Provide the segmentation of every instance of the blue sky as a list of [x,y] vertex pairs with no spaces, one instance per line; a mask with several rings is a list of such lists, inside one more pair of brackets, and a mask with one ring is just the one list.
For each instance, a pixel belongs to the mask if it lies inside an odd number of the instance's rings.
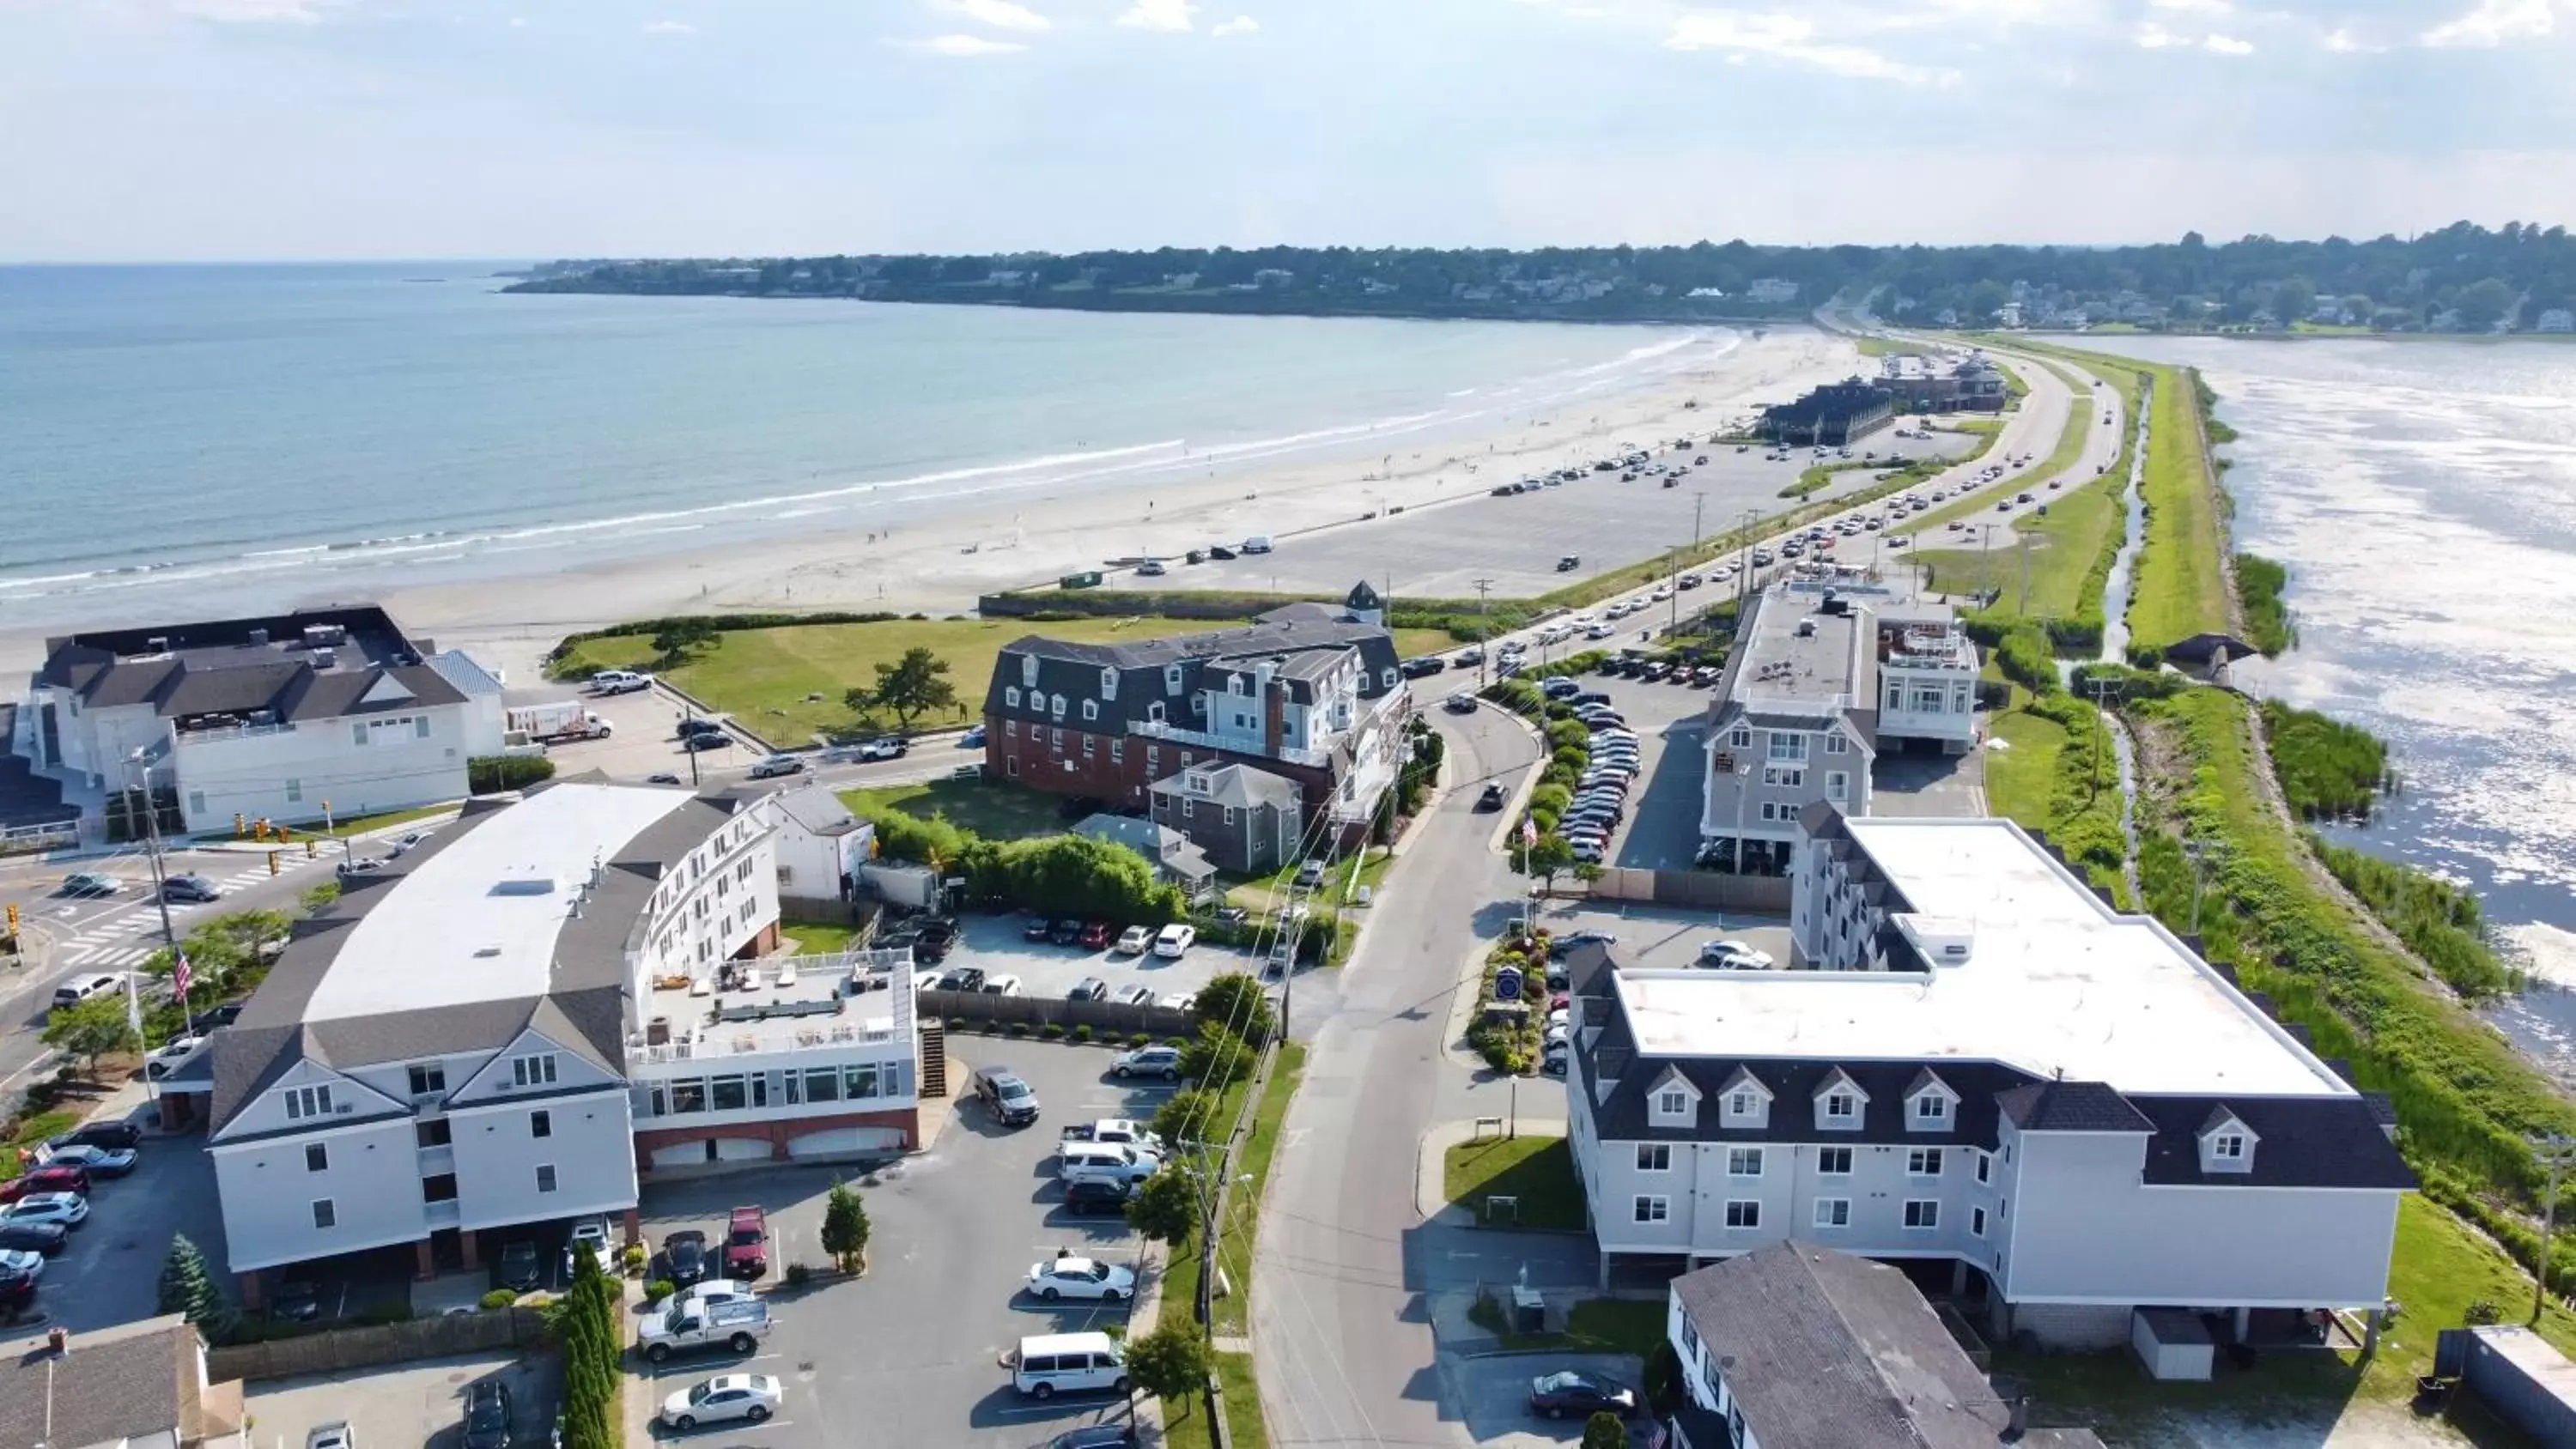
[[2373,235],[2459,220],[2576,222],[2575,0],[2362,0],[2333,4],[2206,0],[1427,0],[0,0],[0,261],[732,254],[1289,243],[1472,245],[1715,240],[2106,243],[2205,234]]

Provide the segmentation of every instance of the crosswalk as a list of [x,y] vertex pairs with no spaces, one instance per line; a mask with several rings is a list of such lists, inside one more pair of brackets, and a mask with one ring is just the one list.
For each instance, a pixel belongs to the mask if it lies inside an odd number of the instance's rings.
[[[124,970],[139,967],[161,949],[158,909],[147,902],[92,921],[57,942],[57,959],[67,967],[103,970]],[[227,895],[272,879],[265,856],[235,855],[246,864],[220,876],[210,869],[197,870]],[[189,917],[215,915],[235,908],[228,901],[170,904],[168,909],[174,926],[184,935]],[[280,877],[320,869],[334,860],[328,855],[309,858],[291,849],[279,861]]]

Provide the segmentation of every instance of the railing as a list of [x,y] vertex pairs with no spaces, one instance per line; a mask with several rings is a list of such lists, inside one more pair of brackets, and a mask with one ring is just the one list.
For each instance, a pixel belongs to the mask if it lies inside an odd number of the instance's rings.
[[456,1199],[425,1203],[424,1217],[427,1225],[433,1229],[458,1226],[461,1222],[461,1205]]
[[1130,723],[1130,731],[1153,741],[1197,745],[1255,757],[1270,758],[1314,768],[1327,767],[1331,761],[1330,752],[1285,745],[1270,747],[1257,735],[1220,734],[1177,727],[1169,723],[1148,720]]
[[418,1166],[420,1175],[424,1177],[444,1175],[456,1170],[452,1144],[418,1149]]
[[299,726],[291,721],[265,725],[246,725],[194,730],[175,730],[172,738],[181,747],[251,736],[294,733]]
[[758,1055],[890,1044],[898,1040],[898,1033],[890,1027],[876,1028],[840,1025],[760,1032],[711,1030],[692,1039],[629,1047],[630,1064],[642,1065],[669,1064],[741,1055]]

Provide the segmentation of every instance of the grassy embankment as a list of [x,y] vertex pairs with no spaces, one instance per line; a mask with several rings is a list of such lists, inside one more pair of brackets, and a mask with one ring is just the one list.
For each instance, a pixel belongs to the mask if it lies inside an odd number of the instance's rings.
[[[962,724],[980,715],[984,688],[1001,647],[1031,632],[1084,643],[1115,643],[1228,627],[1225,621],[1138,616],[1115,618],[1023,619],[898,619],[860,623],[801,624],[727,631],[666,672],[673,683],[777,744],[792,747],[821,738],[842,738],[891,725],[892,720],[864,718],[843,703],[847,690],[875,686],[877,663],[893,664],[911,647],[926,647],[949,664],[948,678],[958,697],[955,707],[915,720],[917,728]],[[659,660],[648,635],[590,638],[571,645],[556,672],[576,675],[597,668],[656,668]],[[1408,653],[1446,648],[1448,636],[1428,630],[1398,630],[1398,649]]]
[[[1253,1259],[1258,1237],[1259,1212],[1286,1112],[1305,1065],[1306,1047],[1285,1041],[1272,1065],[1236,1164],[1239,1180],[1234,1186],[1217,1255],[1220,1272],[1231,1291],[1213,1303],[1213,1332],[1223,1338],[1249,1335]],[[1269,1445],[1252,1355],[1221,1352],[1215,1356],[1230,1444],[1257,1449]],[[1170,1252],[1160,1290],[1160,1315],[1191,1315],[1200,1283],[1201,1256],[1195,1239],[1187,1249]],[[1172,1449],[1199,1449],[1212,1443],[1203,1408],[1194,1403],[1182,1417],[1167,1402],[1165,1443]],[[1239,1120],[1249,1083],[1238,1083],[1223,1093],[1213,1121],[1231,1123]]]
[[2037,694],[2015,684],[2010,704],[1991,713],[1989,731],[2003,746],[1985,753],[1985,785],[1990,811],[2046,836],[2095,885],[2111,890],[2123,908],[2131,907],[2124,871],[2128,851],[2120,826],[2121,795],[2109,731],[2094,706],[2060,690]]

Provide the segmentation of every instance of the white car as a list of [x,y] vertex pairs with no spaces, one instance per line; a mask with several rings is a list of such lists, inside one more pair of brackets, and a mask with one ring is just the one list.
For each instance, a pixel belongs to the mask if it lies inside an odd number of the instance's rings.
[[1117,953],[1128,955],[1141,955],[1153,948],[1156,938],[1155,929],[1144,925],[1134,925],[1127,928],[1119,937],[1114,948]]
[[587,1244],[604,1268],[608,1266],[612,1252],[612,1237],[608,1222],[604,1217],[593,1216],[576,1222],[570,1231],[569,1245],[576,1248]]
[[30,1250],[0,1250],[0,1273],[15,1274],[32,1281],[41,1278],[46,1262],[42,1253]]
[[89,1207],[84,1197],[70,1191],[32,1194],[0,1210],[0,1224],[50,1224],[75,1229],[88,1217]]
[[750,1283],[729,1279],[707,1279],[691,1286],[678,1296],[678,1306],[700,1312],[714,1304],[750,1300],[754,1295]]
[[1699,956],[1702,964],[1728,969],[1769,970],[1775,963],[1773,956],[1741,940],[1725,939],[1704,943]]
[[1133,1270],[1083,1257],[1067,1256],[1032,1265],[1026,1279],[1027,1292],[1048,1303],[1062,1299],[1088,1299],[1115,1302],[1131,1297],[1135,1287]]
[[782,1404],[783,1395],[778,1379],[766,1374],[729,1374],[712,1378],[690,1389],[674,1392],[665,1399],[660,1414],[662,1422],[684,1432],[700,1424],[737,1420],[758,1423],[771,1417]]
[[305,1449],[355,1449],[354,1435],[350,1425],[344,1421],[336,1421],[314,1427],[308,1431]]
[[1154,942],[1154,951],[1159,957],[1178,958],[1184,955],[1195,942],[1195,928],[1189,924],[1176,922],[1164,925]]

